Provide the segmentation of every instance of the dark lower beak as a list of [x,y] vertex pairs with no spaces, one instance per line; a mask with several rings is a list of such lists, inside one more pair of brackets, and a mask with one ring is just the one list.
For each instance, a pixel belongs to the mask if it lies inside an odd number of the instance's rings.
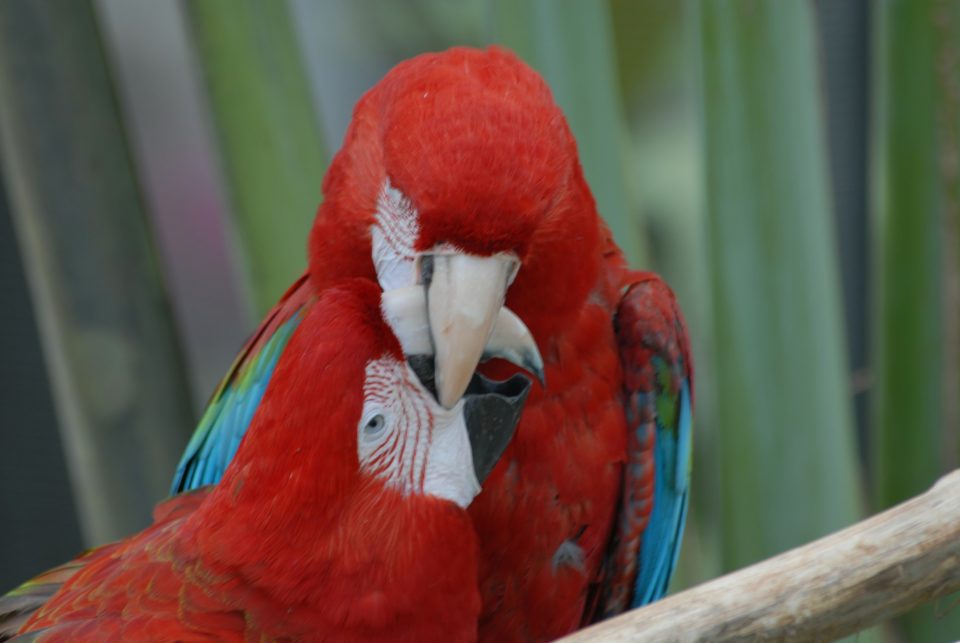
[[531,380],[523,374],[516,374],[505,381],[493,381],[475,372],[464,396],[464,418],[471,446],[473,463],[477,479],[482,484],[497,463],[513,436],[531,386]]
[[[532,383],[531,378],[519,373],[504,381],[495,381],[475,372],[463,396],[464,403],[463,414],[470,442],[475,472],[478,481],[481,485],[494,467],[512,438]],[[436,396],[434,363],[432,355],[407,355],[407,361],[425,387]]]

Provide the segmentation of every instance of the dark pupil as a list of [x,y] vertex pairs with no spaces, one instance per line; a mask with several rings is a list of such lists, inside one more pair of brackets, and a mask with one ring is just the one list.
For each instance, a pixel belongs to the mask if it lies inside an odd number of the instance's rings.
[[376,415],[367,422],[366,429],[370,432],[377,432],[383,428],[384,424],[384,417],[381,415]]

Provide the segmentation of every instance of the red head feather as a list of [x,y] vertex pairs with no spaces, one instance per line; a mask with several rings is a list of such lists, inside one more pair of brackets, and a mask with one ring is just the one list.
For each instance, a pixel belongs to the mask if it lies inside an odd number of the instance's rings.
[[466,511],[451,502],[430,495],[401,492],[359,465],[357,433],[364,402],[365,372],[370,363],[382,365],[402,359],[399,344],[380,314],[381,291],[372,281],[354,280],[327,290],[304,316],[285,350],[295,358],[280,360],[259,411],[225,477],[217,486],[167,501],[153,526],[125,540],[94,551],[44,577],[54,586],[64,583],[21,629],[52,641],[95,640],[240,640],[475,640],[479,610],[475,533]]
[[[299,325],[275,371],[262,404],[225,476],[184,528],[184,537],[208,574],[242,577],[283,606],[305,605],[303,617],[316,618],[336,632],[395,626],[415,632],[451,628],[461,634],[473,632],[480,603],[475,583],[476,565],[472,527],[466,512],[447,501],[432,496],[402,493],[361,469],[358,458],[357,429],[364,403],[365,367],[385,354],[403,362],[401,347],[380,313],[380,289],[370,280],[355,279],[324,291]],[[438,595],[423,588],[437,586]]]
[[[340,503],[349,501],[341,493],[359,481],[356,433],[362,407],[366,363],[386,354],[404,360],[400,345],[380,315],[380,289],[370,280],[354,279],[322,292],[316,305],[309,308],[276,367],[261,406],[222,481],[213,492],[217,499],[198,513],[213,515],[197,518],[209,532],[218,521],[235,526],[235,512],[248,510],[257,513],[270,506],[269,517],[279,521],[303,519],[303,509],[275,511],[277,502],[300,503],[296,493],[277,493],[278,489],[301,485],[308,497],[317,498],[316,511],[337,513]],[[247,479],[256,479],[256,484],[246,484]]]
[[409,199],[418,214],[419,228],[415,248],[423,251],[443,241],[480,256],[502,251],[516,252],[524,264],[507,302],[536,332],[564,322],[563,313],[577,309],[596,279],[600,224],[591,195],[581,173],[575,143],[564,118],[541,77],[509,51],[494,47],[484,50],[456,48],[441,53],[421,55],[398,65],[358,102],[343,145],[323,181],[325,200],[319,210],[310,239],[311,276],[320,288],[352,274],[375,278],[371,257],[370,233],[385,180]]

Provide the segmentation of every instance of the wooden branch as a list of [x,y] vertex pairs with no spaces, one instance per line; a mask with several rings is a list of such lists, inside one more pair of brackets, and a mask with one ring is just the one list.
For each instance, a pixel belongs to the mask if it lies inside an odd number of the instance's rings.
[[581,631],[561,640],[567,643],[635,641],[721,641],[767,639],[826,640],[840,638],[900,614],[923,602],[960,590],[960,469],[940,479],[929,491],[891,509],[824,538]]

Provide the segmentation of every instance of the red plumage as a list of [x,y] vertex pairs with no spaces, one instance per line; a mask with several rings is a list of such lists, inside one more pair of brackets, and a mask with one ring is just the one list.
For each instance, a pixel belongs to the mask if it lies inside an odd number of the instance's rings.
[[[171,571],[156,577],[164,597],[141,600],[142,610],[189,609],[189,623],[207,618],[222,638],[250,626],[271,635],[282,625],[295,637],[336,623],[350,625],[357,636],[386,631],[413,640],[453,640],[477,633],[487,641],[548,640],[569,632],[597,615],[621,611],[633,596],[638,556],[653,508],[657,419],[653,394],[661,387],[652,359],[661,359],[672,371],[665,391],[673,396],[693,378],[686,331],[673,295],[656,275],[631,272],[598,213],[580,167],[574,140],[543,79],[508,52],[494,48],[486,51],[459,49],[417,57],[398,66],[360,100],[342,146],[323,181],[324,196],[309,241],[309,268],[262,325],[231,370],[230,379],[297,309],[306,315],[279,362],[252,424],[267,443],[255,451],[245,439],[227,476],[200,508],[186,516],[175,512],[121,549],[146,564],[160,557]],[[432,528],[404,547],[397,547],[401,523],[376,519],[369,496],[351,492],[352,503],[298,507],[295,499],[314,492],[342,496],[351,486],[350,472],[334,464],[320,490],[289,455],[305,447],[302,436],[341,419],[316,391],[343,320],[320,320],[316,298],[348,277],[377,278],[370,239],[385,183],[402,193],[418,214],[414,253],[443,244],[474,255],[515,254],[522,264],[504,302],[531,329],[544,360],[548,388],[534,385],[515,437],[466,514],[442,504],[449,515],[431,517]],[[222,581],[224,569],[238,570],[258,587],[256,616],[235,620],[226,597],[238,588]],[[119,580],[83,591],[122,595],[152,591],[149,577],[123,575],[123,565],[112,562]],[[168,558],[175,550],[208,562],[203,568],[176,573]],[[379,595],[351,596],[360,578],[382,581],[391,588]],[[284,614],[279,605],[318,606],[318,620]],[[345,524],[319,543],[296,536],[341,521]],[[493,361],[480,369],[499,379],[518,370],[507,362]],[[379,543],[400,554],[371,566]],[[345,409],[355,405],[349,384],[340,384]],[[120,629],[127,622],[119,612],[103,623]],[[273,480],[269,485],[246,485],[247,474]],[[412,513],[441,511],[430,502]],[[420,597],[422,612],[412,612],[412,596]],[[176,536],[162,536],[177,521]]]
[[[423,251],[443,242],[477,255],[514,252],[523,264],[507,295],[506,305],[521,317],[536,339],[545,362],[547,390],[534,386],[515,438],[470,509],[480,542],[481,639],[494,641],[551,639],[568,632],[592,617],[591,593],[603,579],[602,564],[609,552],[628,459],[628,408],[637,383],[626,381],[621,352],[614,321],[630,285],[652,281],[657,287],[636,295],[633,306],[661,308],[664,315],[632,315],[637,332],[645,334],[645,353],[629,353],[646,361],[654,351],[676,361],[682,355],[685,377],[693,377],[686,331],[673,295],[656,275],[631,272],[598,212],[579,165],[575,141],[544,80],[512,54],[497,48],[481,51],[459,48],[402,62],[358,102],[343,145],[324,179],[324,196],[309,241],[310,281],[319,290],[354,274],[374,277],[370,231],[375,222],[377,200],[385,180],[405,195],[416,209],[421,225],[414,249]],[[631,445],[630,460],[646,463],[646,475],[628,491],[649,510],[653,492],[653,435]],[[480,369],[501,378],[518,370],[507,363],[490,363]],[[643,521],[630,546],[620,548],[619,557],[636,557]],[[619,579],[629,586],[635,575],[635,570]]]
[[402,360],[401,348],[380,316],[378,288],[356,280],[345,286],[326,290],[306,314],[285,351],[292,358],[279,362],[264,402],[222,481],[215,487],[176,497],[157,507],[154,525],[124,541],[93,551],[56,578],[63,586],[22,626],[20,633],[37,632],[41,641],[152,640],[309,640],[372,641],[474,640],[480,606],[477,588],[476,540],[468,514],[453,503],[426,495],[406,494],[359,470],[356,433],[361,414],[366,363],[386,355]]

